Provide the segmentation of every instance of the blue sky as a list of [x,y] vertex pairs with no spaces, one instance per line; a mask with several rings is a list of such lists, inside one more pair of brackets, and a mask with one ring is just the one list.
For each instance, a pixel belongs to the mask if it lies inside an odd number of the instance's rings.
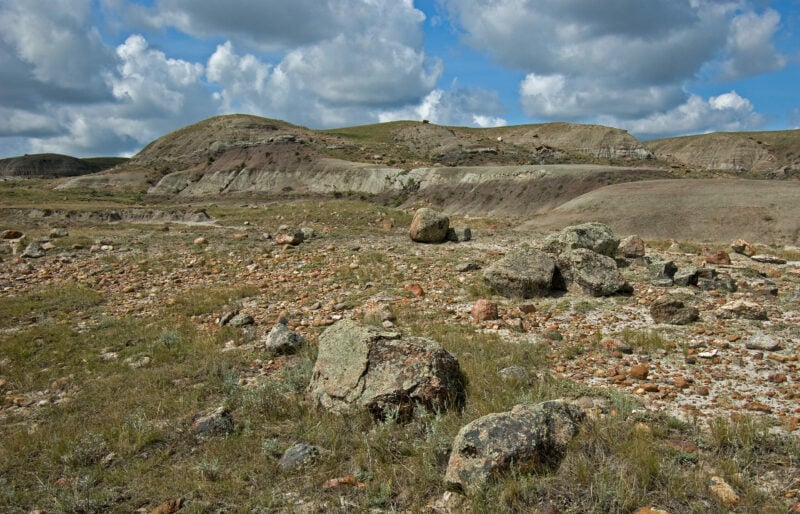
[[150,141],[170,131],[217,114],[240,112],[281,119],[318,129],[399,119],[426,119],[446,125],[488,126],[563,121],[604,124],[623,128],[642,139],[715,131],[797,129],[800,119],[800,1],[787,0],[263,0],[0,0],[0,157],[30,153],[57,152],[80,156],[133,154]]

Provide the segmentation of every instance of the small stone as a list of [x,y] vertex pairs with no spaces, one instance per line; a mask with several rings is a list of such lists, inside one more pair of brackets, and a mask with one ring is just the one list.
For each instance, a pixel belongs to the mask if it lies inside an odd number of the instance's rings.
[[184,502],[184,498],[174,498],[167,500],[152,510],[150,514],[173,514],[179,511],[183,506]]
[[290,229],[288,227],[282,226],[274,237],[275,244],[282,245],[296,246],[300,244],[304,241],[304,236],[302,231]]
[[663,298],[656,301],[650,308],[650,313],[653,319],[657,323],[665,323],[677,325],[685,325],[693,322],[697,320],[699,316],[699,311],[695,307],[685,306],[683,302],[679,300],[671,298]]
[[363,482],[358,481],[355,476],[351,475],[346,476],[337,478],[330,479],[324,482],[322,488],[325,490],[335,489],[339,489],[345,487],[355,487],[363,490],[366,486]]
[[640,364],[631,367],[628,374],[632,378],[638,380],[643,380],[647,379],[649,372],[649,366],[646,364]]
[[695,393],[701,396],[709,396],[710,392],[709,388],[705,386],[697,386],[695,389]]
[[778,265],[786,264],[787,262],[786,260],[773,255],[765,254],[755,255],[751,256],[751,259],[757,262],[769,264],[773,264]]
[[283,323],[277,323],[271,330],[267,336],[265,342],[265,347],[267,350],[277,354],[291,354],[296,352],[303,344],[306,340],[301,335],[291,330]]
[[516,366],[511,366],[501,369],[498,373],[500,377],[504,380],[511,381],[526,381],[529,377],[528,372],[525,368],[521,366],[515,365]]
[[455,267],[455,271],[461,273],[472,271],[475,271],[481,269],[481,267],[478,263],[471,261],[462,263]]
[[759,304],[745,300],[737,300],[721,307],[715,311],[716,317],[723,319],[734,319],[732,318],[755,320],[768,320],[767,311]]
[[698,283],[699,275],[699,271],[697,268],[689,266],[691,267],[682,268],[678,270],[675,274],[673,278],[674,284],[681,287],[696,286]]
[[778,383],[783,383],[787,382],[788,379],[786,375],[782,373],[776,373],[768,376],[768,380],[773,383],[780,384]]
[[715,476],[710,479],[708,490],[711,496],[725,507],[732,507],[739,503],[740,497],[726,481],[720,477]]
[[733,241],[730,246],[732,250],[736,253],[747,256],[751,256],[755,254],[756,248],[752,244],[747,241],[743,239],[738,239]]
[[198,437],[202,437],[224,435],[231,433],[234,429],[234,421],[230,412],[226,407],[220,407],[209,413],[197,415],[192,425],[192,431]]
[[731,260],[729,254],[726,252],[721,250],[713,254],[705,256],[704,259],[706,263],[716,265],[731,265]]
[[301,443],[297,443],[286,450],[282,456],[279,462],[280,467],[285,470],[294,470],[302,468],[315,462],[321,451],[318,447]]
[[749,340],[744,344],[746,349],[758,351],[771,351],[769,352],[779,351],[782,347],[781,343],[770,336],[761,336]]
[[198,237],[194,239],[193,244],[198,245],[203,245],[207,244],[208,240],[204,237]]
[[69,234],[68,230],[64,228],[52,228],[49,233],[49,237],[54,238],[63,238],[68,236]]
[[37,242],[32,242],[27,246],[21,254],[21,257],[26,258],[40,258],[45,256],[46,252],[42,245]]
[[486,321],[498,319],[498,308],[497,304],[485,299],[481,299],[474,302],[471,312],[474,321]]
[[241,327],[254,324],[254,320],[252,316],[245,313],[241,313],[234,316],[229,320],[227,324],[233,327]]
[[412,284],[408,284],[403,287],[403,289],[412,293],[415,297],[420,297],[425,295],[423,288],[418,284],[414,283]]

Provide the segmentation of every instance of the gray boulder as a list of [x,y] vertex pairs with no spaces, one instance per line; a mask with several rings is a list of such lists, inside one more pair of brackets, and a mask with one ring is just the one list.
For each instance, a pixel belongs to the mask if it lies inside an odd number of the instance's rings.
[[547,295],[552,287],[556,263],[554,259],[545,253],[534,249],[524,249],[512,253],[488,267],[483,274],[484,281],[497,293],[508,297],[530,298]]
[[400,420],[409,419],[418,405],[432,410],[462,405],[465,397],[464,380],[457,360],[436,342],[418,337],[402,337],[398,332],[386,332],[374,327],[362,326],[351,320],[343,320],[331,326],[320,336],[318,354],[308,389],[309,395],[314,403],[332,412],[344,412],[354,407],[366,409],[377,419],[395,417]]
[[628,289],[627,283],[620,272],[614,259],[585,248],[579,248],[560,254],[557,263],[559,271],[568,290],[577,290],[595,296],[608,296]]
[[605,256],[614,257],[620,245],[620,241],[609,227],[601,223],[595,222],[590,222],[582,224],[566,227],[559,232],[548,236],[543,242],[543,248],[550,253],[559,254],[573,249],[582,248],[588,249]]
[[422,208],[417,210],[411,224],[409,234],[411,239],[416,242],[427,243],[441,243],[447,240],[449,225],[449,218],[445,215],[429,208]]
[[656,301],[650,308],[650,313],[653,319],[657,323],[664,323],[678,325],[685,325],[696,321],[699,317],[699,311],[695,307],[689,306],[685,306],[683,302],[679,300],[670,298],[663,298]]
[[268,334],[265,340],[265,349],[276,354],[290,354],[294,353],[301,348],[305,340],[303,336],[291,330],[284,323],[277,323]]
[[564,456],[569,443],[577,434],[585,415],[580,408],[562,401],[551,401],[536,405],[516,405],[511,411],[490,414],[473,421],[461,429],[454,440],[445,478],[445,485],[448,489],[467,493],[474,488],[478,488],[493,477],[509,470],[513,464],[520,472],[536,472],[557,468]]

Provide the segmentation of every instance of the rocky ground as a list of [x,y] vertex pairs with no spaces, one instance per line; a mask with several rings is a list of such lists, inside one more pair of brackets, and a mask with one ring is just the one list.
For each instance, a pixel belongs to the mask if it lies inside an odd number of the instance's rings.
[[[325,328],[344,318],[380,324],[384,329],[417,332],[429,321],[452,327],[459,334],[487,335],[507,343],[537,348],[545,357],[545,368],[525,367],[508,355],[502,373],[534,381],[550,376],[633,398],[633,414],[669,416],[705,431],[710,420],[748,415],[763,419],[773,432],[800,440],[800,262],[760,255],[768,252],[794,256],[791,249],[731,247],[651,242],[638,257],[617,256],[617,264],[631,291],[600,297],[560,290],[537,298],[507,298],[493,293],[482,278],[486,268],[517,249],[540,244],[542,235],[519,232],[499,221],[471,219],[450,220],[455,227],[471,226],[471,241],[422,244],[409,239],[410,214],[351,202],[329,201],[283,205],[254,203],[208,207],[215,220],[199,223],[113,223],[104,225],[44,217],[4,219],[5,237],[0,255],[0,289],[5,299],[34,297],[42,291],[84,287],[100,298],[54,321],[52,313],[20,310],[7,314],[0,336],[7,340],[36,326],[51,324],[88,335],[112,319],[182,319],[200,333],[224,336],[213,350],[220,353],[241,352],[249,364],[237,370],[237,382],[245,389],[256,389],[293,362],[287,357],[267,358],[254,351],[280,319],[314,346]],[[7,379],[15,363],[0,355],[0,423],[35,432],[49,408],[70,403],[84,394],[84,383],[68,373],[60,376],[56,363],[40,372],[49,378],[44,382]],[[131,369],[146,368],[159,358],[154,352],[132,353],[122,345],[97,346],[96,360],[122,363]],[[652,308],[667,298],[697,309],[698,319],[681,325],[655,321]],[[700,285],[678,285],[658,272],[664,260],[672,261],[678,271],[696,268]],[[800,485],[780,474],[773,492],[791,497]],[[579,400],[587,411],[608,411],[606,401],[586,395]],[[305,238],[297,244],[289,236],[303,227]],[[218,296],[224,299],[207,309],[196,307]],[[419,334],[436,339],[441,333]],[[298,230],[278,229],[282,223]]]

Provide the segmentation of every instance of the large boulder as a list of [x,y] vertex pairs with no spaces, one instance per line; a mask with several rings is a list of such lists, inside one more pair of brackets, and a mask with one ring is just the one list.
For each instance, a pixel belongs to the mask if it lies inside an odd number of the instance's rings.
[[449,226],[449,218],[445,215],[429,208],[422,208],[417,210],[411,224],[409,234],[411,239],[416,242],[427,243],[441,243],[447,241]]
[[464,400],[464,380],[457,360],[434,341],[418,337],[402,337],[398,332],[386,332],[373,327],[362,326],[351,320],[343,320],[331,326],[320,336],[318,354],[308,389],[310,397],[317,405],[334,412],[344,412],[352,408],[365,408],[378,420],[394,416],[401,420],[408,419],[419,405],[432,410],[462,405]]
[[464,426],[455,437],[445,477],[445,485],[448,489],[467,493],[474,488],[478,488],[492,477],[509,470],[513,463],[519,471],[534,472],[556,468],[564,457],[568,444],[577,434],[585,415],[580,408],[562,401],[552,401],[534,405],[516,405],[511,411],[486,415]]
[[584,248],[609,257],[614,257],[620,245],[620,241],[609,227],[601,223],[595,222],[589,222],[583,224],[567,227],[556,233],[549,235],[543,242],[543,248],[550,253],[557,254],[579,248]]
[[504,296],[511,297],[529,298],[547,295],[552,287],[556,263],[554,259],[545,253],[534,249],[523,249],[512,253],[488,267],[484,272],[484,281],[496,292]]
[[570,290],[583,292],[595,296],[606,296],[630,289],[619,270],[616,261],[612,258],[585,248],[578,248],[559,255],[557,265],[565,286]]

